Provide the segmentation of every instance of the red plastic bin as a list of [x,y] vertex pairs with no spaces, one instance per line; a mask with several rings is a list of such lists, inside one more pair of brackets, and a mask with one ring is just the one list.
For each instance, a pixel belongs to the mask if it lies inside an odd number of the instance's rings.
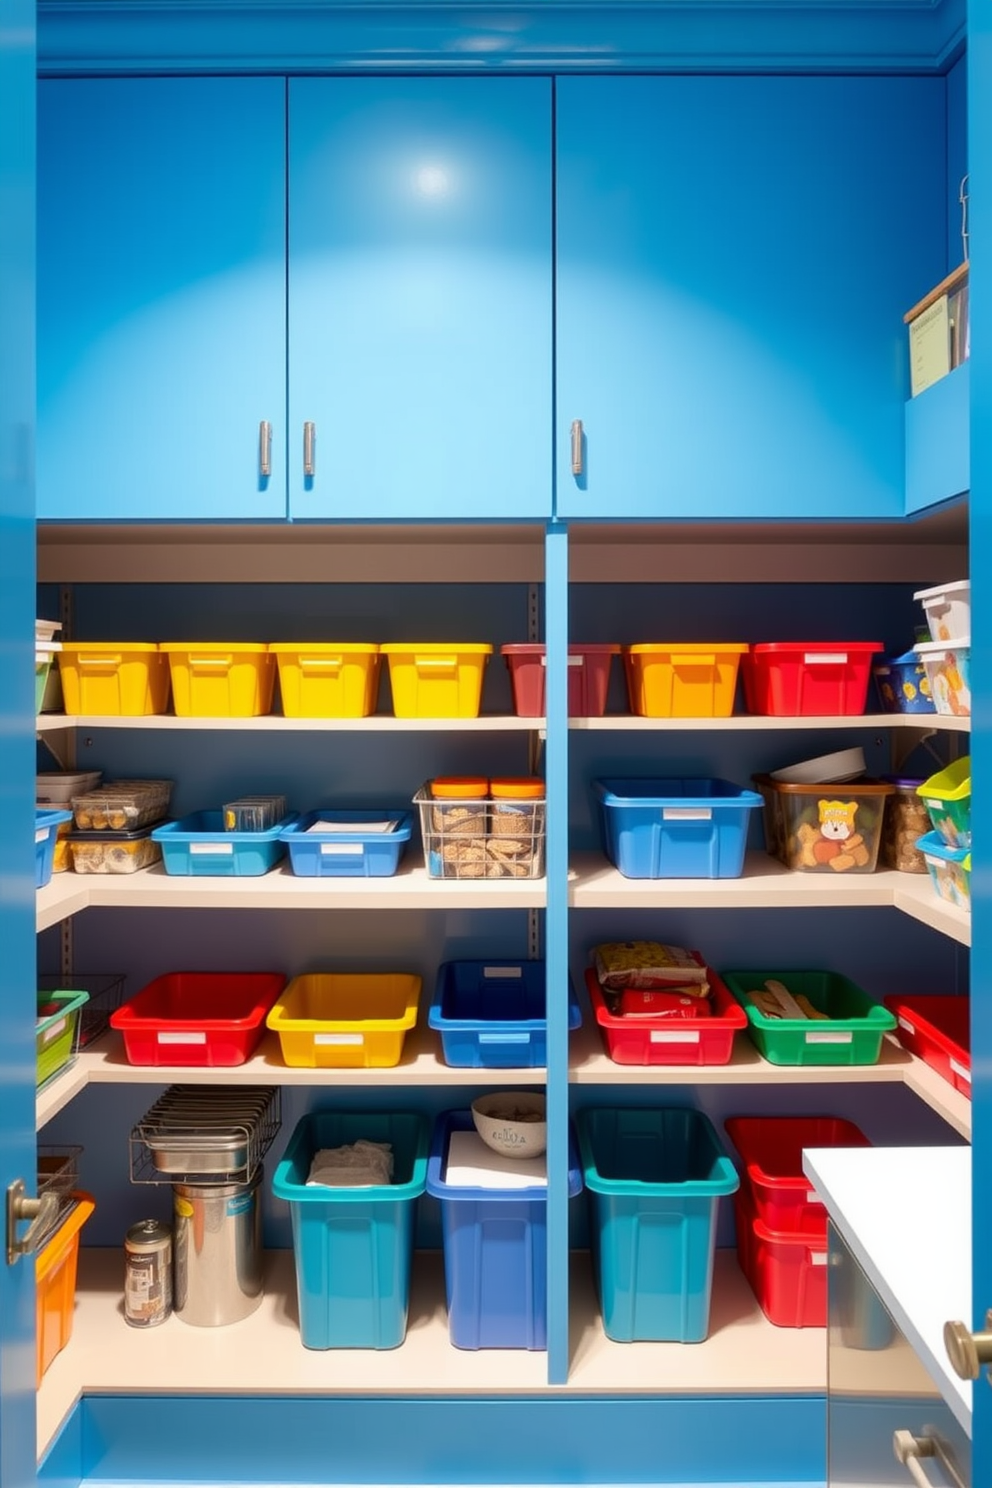
[[[569,716],[601,716],[605,713],[612,657],[620,652],[619,644],[573,644],[568,647],[567,699]],[[516,714],[523,717],[543,717],[546,709],[546,687],[545,645],[541,643],[515,643],[502,646],[501,653],[509,670]]]
[[884,649],[881,642],[784,642],[757,644],[740,659],[746,707],[749,713],[770,716],[802,716],[859,715],[864,713],[871,672],[871,657]]
[[708,969],[712,1015],[698,1020],[680,1020],[624,1017],[612,1014],[606,1004],[594,968],[586,969],[586,983],[596,1021],[600,1027],[608,1055],[615,1063],[630,1065],[720,1065],[730,1063],[735,1033],[747,1027],[747,1014],[716,973]]
[[777,1327],[826,1327],[828,1262],[826,1234],[797,1232],[790,1234],[773,1231],[755,1214],[743,1185],[734,1196],[738,1260],[765,1316]]
[[897,1035],[903,1046],[933,1068],[959,1092],[971,1097],[970,1021],[970,997],[966,995],[945,995],[891,996],[884,999],[885,1005],[898,1019]]
[[849,1120],[833,1117],[730,1117],[725,1122],[726,1132],[744,1162],[744,1180],[755,1216],[772,1231],[793,1234],[801,1233],[825,1235],[827,1222],[826,1207],[816,1198],[802,1167],[802,1153],[805,1148],[826,1147],[862,1147],[871,1145],[859,1128]]
[[128,1063],[145,1066],[224,1067],[245,1063],[257,1046],[265,1029],[265,1018],[286,984],[283,973],[171,973],[156,978],[111,1015],[110,1026],[122,1032]]

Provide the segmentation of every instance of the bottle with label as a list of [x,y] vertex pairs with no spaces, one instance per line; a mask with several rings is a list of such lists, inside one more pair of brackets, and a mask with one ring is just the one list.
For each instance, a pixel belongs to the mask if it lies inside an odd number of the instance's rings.
[[128,1229],[125,1241],[125,1261],[124,1317],[127,1323],[135,1327],[153,1327],[165,1321],[172,1312],[172,1230],[160,1220],[148,1219],[137,1222]]

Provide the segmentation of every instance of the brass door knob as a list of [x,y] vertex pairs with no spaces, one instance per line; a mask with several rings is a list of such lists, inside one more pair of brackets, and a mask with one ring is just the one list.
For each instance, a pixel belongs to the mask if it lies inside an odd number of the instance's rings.
[[954,1371],[961,1379],[972,1380],[980,1378],[982,1367],[992,1363],[992,1310],[986,1316],[986,1331],[973,1334],[963,1322],[954,1320],[945,1323],[943,1333],[945,1348]]

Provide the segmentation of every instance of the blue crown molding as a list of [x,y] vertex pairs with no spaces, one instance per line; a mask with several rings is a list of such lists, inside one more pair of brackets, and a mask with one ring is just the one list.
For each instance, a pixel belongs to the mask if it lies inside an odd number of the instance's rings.
[[236,73],[397,72],[748,72],[941,73],[961,54],[966,28],[966,0],[625,0],[621,5],[604,0],[432,0],[419,4],[390,0],[80,0],[38,0],[38,69],[45,75],[186,72]]

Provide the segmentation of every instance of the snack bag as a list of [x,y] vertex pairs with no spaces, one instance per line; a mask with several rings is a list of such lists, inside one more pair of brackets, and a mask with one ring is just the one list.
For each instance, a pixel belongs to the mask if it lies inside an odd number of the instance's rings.
[[625,1017],[676,1020],[692,1020],[711,1016],[710,1003],[703,997],[663,991],[626,989],[618,996],[617,1015]]
[[594,949],[594,963],[599,982],[604,991],[618,991],[628,988],[644,990],[679,990],[690,996],[705,997],[709,992],[706,967],[698,952],[653,941],[631,941],[619,943],[605,943]]

